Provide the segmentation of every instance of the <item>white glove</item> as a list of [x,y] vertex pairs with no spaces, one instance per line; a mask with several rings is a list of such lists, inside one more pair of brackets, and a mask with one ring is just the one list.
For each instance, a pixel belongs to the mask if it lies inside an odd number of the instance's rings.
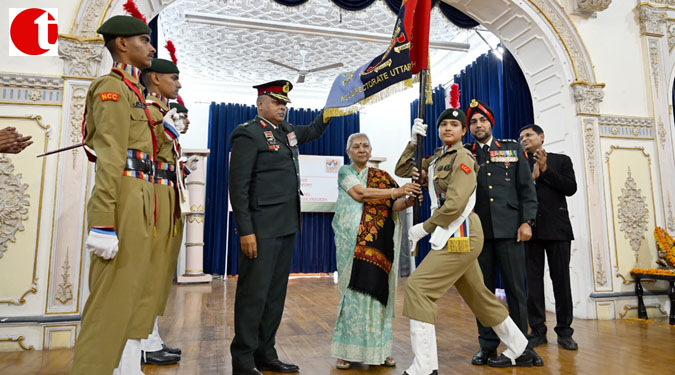
[[414,145],[418,144],[417,143],[417,136],[419,135],[425,137],[426,137],[426,135],[427,125],[423,123],[423,119],[419,118],[416,118],[412,127],[411,132],[411,138],[410,142]]
[[88,235],[85,245],[87,250],[104,259],[107,260],[114,258],[118,251],[118,244],[119,242],[115,231],[96,228],[91,228]]
[[177,131],[176,125],[176,121],[177,121],[179,117],[177,113],[177,109],[175,108],[170,109],[165,115],[163,119],[163,123],[165,127],[165,128],[169,128]]
[[423,223],[418,223],[411,227],[408,232],[408,239],[410,243],[410,251],[413,251],[416,247],[418,241],[428,235],[429,233],[426,232],[423,227]]

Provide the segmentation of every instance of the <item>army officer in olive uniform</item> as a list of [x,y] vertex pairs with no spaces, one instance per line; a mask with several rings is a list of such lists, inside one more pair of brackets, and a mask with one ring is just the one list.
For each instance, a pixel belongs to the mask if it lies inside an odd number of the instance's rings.
[[322,135],[328,124],[323,121],[323,112],[308,126],[294,126],[285,121],[286,105],[290,101],[287,95],[293,85],[287,81],[275,81],[253,87],[258,90],[257,106],[258,114],[254,119],[237,127],[231,134],[231,152],[229,182],[230,200],[241,245],[239,256],[239,275],[235,300],[235,335],[230,348],[232,356],[233,375],[256,375],[263,371],[272,371],[286,373],[299,371],[298,366],[280,361],[275,350],[275,335],[281,320],[286,293],[288,277],[295,238],[300,226],[300,180],[298,156],[298,145],[317,139]]
[[[492,135],[492,128],[495,124],[493,111],[484,103],[473,99],[467,111],[470,131],[476,142],[464,146],[473,154],[480,166],[477,176],[477,191],[475,211],[480,218],[484,234],[484,245],[478,260],[482,270],[485,284],[491,291],[495,292],[495,266],[500,270],[506,294],[510,316],[523,333],[527,335],[527,301],[524,287],[525,259],[523,243],[531,238],[537,210],[537,197],[526,155],[518,142],[511,140],[495,140]],[[487,359],[496,355],[499,339],[491,328],[485,327],[478,322],[480,350],[472,359],[474,365],[483,365],[487,363]],[[534,365],[542,365],[539,358],[535,356]]]

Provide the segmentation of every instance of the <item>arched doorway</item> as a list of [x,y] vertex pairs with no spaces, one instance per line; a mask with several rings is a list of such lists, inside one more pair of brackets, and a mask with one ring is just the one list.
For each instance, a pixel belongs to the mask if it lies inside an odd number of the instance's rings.
[[[587,186],[586,190],[580,191],[570,201],[576,238],[575,247],[586,251],[573,252],[572,271],[577,284],[573,286],[576,303],[585,303],[585,297],[594,291],[611,290],[611,284],[604,287],[596,282],[595,276],[597,268],[611,275],[607,256],[596,259],[595,253],[607,251],[602,246],[608,239],[603,227],[602,208],[602,171],[597,167],[601,156],[593,150],[598,149],[597,121],[598,105],[602,98],[602,85],[596,83],[590,60],[578,34],[556,0],[473,0],[460,2],[444,0],[473,18],[497,36],[512,53],[523,71],[531,91],[536,122],[547,126],[547,146],[552,151],[563,151],[570,156],[577,167],[577,175],[580,185]],[[68,37],[77,44],[99,52],[91,54],[100,58],[101,43],[97,41],[96,29],[105,18],[124,13],[122,8],[123,0],[104,1],[98,0],[82,0],[77,9]],[[170,0],[137,0],[138,7],[151,19],[174,1]],[[97,76],[100,61],[95,57],[86,63],[90,77]],[[595,317],[594,307],[585,305],[574,313],[581,317]],[[75,75],[67,71],[64,76]]]

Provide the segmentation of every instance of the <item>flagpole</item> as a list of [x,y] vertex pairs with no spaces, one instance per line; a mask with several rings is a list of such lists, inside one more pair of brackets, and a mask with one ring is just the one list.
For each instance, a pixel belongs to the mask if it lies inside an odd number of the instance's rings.
[[[418,108],[418,118],[422,118],[426,124],[425,117],[427,74],[427,70],[426,69],[419,71],[419,82],[420,90]],[[419,135],[417,136],[416,155],[416,166],[421,180],[422,172],[422,168],[423,152],[422,148],[423,137]],[[420,211],[421,205],[419,199],[415,199],[413,209],[413,225],[419,223],[420,219]],[[430,180],[429,183],[433,183]],[[417,182],[421,184],[418,180]]]

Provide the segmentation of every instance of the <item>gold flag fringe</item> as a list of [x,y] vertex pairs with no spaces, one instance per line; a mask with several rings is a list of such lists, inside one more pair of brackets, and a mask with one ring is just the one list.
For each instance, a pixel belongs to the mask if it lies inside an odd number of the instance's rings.
[[446,247],[447,251],[451,253],[467,253],[471,251],[470,246],[470,237],[452,237],[454,238],[449,238]]
[[355,104],[346,107],[332,108],[325,108],[323,114],[323,120],[326,122],[333,117],[339,117],[344,116],[358,112],[362,106],[376,103],[394,94],[406,90],[404,89],[412,88],[414,79],[408,79],[403,81],[402,81],[388,87],[375,94],[363,99]]

